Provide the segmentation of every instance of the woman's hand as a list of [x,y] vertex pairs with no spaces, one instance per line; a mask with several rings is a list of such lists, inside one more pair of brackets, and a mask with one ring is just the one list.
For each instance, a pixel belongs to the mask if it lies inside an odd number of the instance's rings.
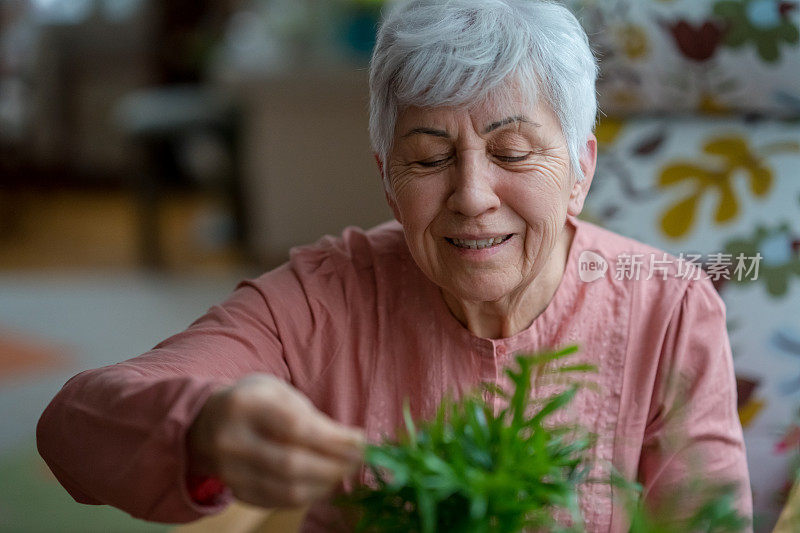
[[229,487],[236,498],[244,502],[265,507],[303,506],[330,493],[337,483],[356,472],[362,461],[365,439],[361,431],[341,425],[317,410],[304,395],[280,379],[264,374],[257,374],[242,379],[233,386],[214,393],[202,408],[187,434],[189,475],[214,475]]

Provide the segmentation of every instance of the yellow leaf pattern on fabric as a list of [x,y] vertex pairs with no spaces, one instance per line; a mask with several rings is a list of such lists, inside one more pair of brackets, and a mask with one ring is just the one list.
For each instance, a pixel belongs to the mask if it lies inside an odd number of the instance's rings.
[[638,60],[646,58],[650,52],[650,47],[646,30],[641,26],[631,23],[627,23],[618,28],[617,33],[617,37],[626,56],[632,60]]
[[685,181],[688,178],[695,177],[702,181],[710,178],[711,174],[703,168],[690,163],[676,163],[665,168],[659,176],[658,183],[661,186],[667,186]]
[[749,152],[745,139],[741,137],[724,137],[720,138],[716,138],[706,142],[703,149],[707,154],[720,155],[732,161],[737,160],[744,156]]
[[749,426],[752,421],[765,406],[766,402],[762,400],[752,400],[738,410],[741,424],[745,428]]
[[730,181],[725,181],[720,184],[720,195],[715,213],[714,220],[719,223],[723,223],[736,217],[738,213],[738,202],[731,185]]
[[606,146],[614,143],[625,124],[622,120],[611,118],[602,118],[596,127],[595,131],[595,135],[600,146]]
[[772,172],[769,169],[762,166],[759,166],[755,168],[751,168],[751,174],[750,189],[755,196],[764,196],[771,188],[773,180]]
[[723,103],[717,100],[715,95],[709,92],[703,91],[699,99],[698,110],[705,114],[716,115],[723,115],[730,114],[731,112],[730,108]]
[[707,193],[716,194],[717,198],[714,221],[719,224],[729,222],[739,215],[739,203],[732,181],[743,172],[747,177],[750,191],[757,197],[765,196],[771,189],[773,184],[773,175],[760,156],[752,151],[743,137],[736,135],[727,135],[710,139],[703,144],[702,150],[708,157],[704,157],[697,161],[677,161],[663,168],[657,180],[658,187],[670,187],[682,183],[694,183],[695,189],[691,195],[680,200],[666,211],[662,217],[662,229],[667,236],[674,238],[683,237],[691,228],[695,217],[699,199]]
[[662,226],[665,233],[671,237],[678,237],[684,235],[690,228],[694,220],[699,195],[693,194],[675,204],[665,212],[662,218]]

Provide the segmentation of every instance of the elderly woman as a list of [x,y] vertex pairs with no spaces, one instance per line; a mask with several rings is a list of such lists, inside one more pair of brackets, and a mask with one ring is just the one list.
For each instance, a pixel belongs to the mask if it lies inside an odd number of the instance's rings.
[[[503,370],[514,354],[579,343],[583,360],[596,364],[599,387],[581,389],[568,415],[599,436],[591,452],[594,478],[609,481],[611,469],[643,484],[647,501],[656,502],[680,487],[690,473],[739,483],[738,510],[749,517],[751,510],[749,483],[723,304],[707,278],[684,275],[657,250],[578,220],[595,171],[596,64],[580,25],[567,10],[553,3],[510,0],[425,0],[401,4],[383,19],[371,64],[370,132],[387,199],[397,219],[366,231],[355,228],[292,251],[288,263],[255,279],[242,281],[228,299],[146,354],[112,366],[83,372],[68,382],[43,414],[38,428],[39,450],[64,487],[78,502],[111,504],[148,521],[187,522],[218,511],[232,498],[267,507],[312,504],[303,531],[330,531],[343,526],[328,498],[333,489],[350,486],[361,462],[363,443],[393,432],[402,420],[402,401],[408,396],[414,417],[430,417],[446,391],[461,394],[484,380],[506,386]],[[626,531],[626,512],[613,504],[616,489],[608,481],[585,486],[580,501],[588,531]],[[640,257],[637,275],[615,275],[625,258]],[[591,282],[579,269],[586,250],[599,269]]]

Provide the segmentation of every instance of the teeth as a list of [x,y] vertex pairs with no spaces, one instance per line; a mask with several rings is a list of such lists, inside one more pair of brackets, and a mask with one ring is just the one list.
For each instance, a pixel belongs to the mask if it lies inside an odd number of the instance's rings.
[[450,239],[456,246],[473,249],[483,249],[503,242],[506,236],[500,236],[487,239],[478,240],[462,239],[454,238]]

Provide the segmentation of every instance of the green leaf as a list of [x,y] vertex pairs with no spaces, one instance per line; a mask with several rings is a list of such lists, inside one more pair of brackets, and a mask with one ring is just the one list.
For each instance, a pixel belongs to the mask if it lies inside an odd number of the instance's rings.
[[598,370],[597,366],[591,364],[585,363],[583,364],[577,364],[564,366],[557,369],[557,372],[561,373],[574,372],[597,372]]
[[416,429],[411,415],[409,401],[406,397],[403,404],[403,415],[407,433],[412,447],[416,447],[417,442],[416,439]]
[[557,410],[562,408],[568,404],[575,396],[578,390],[578,386],[574,385],[567,390],[552,397],[530,421],[528,425],[537,425],[541,423],[543,419]]

